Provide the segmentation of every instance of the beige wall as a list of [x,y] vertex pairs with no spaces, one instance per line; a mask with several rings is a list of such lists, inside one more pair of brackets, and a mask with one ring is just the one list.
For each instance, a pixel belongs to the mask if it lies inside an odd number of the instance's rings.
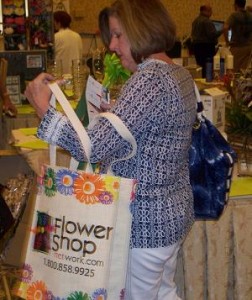
[[[206,2],[210,3],[213,8],[213,12],[212,19],[225,20],[228,16],[233,10],[233,4],[234,0],[213,0],[209,1],[199,0],[162,0],[162,1],[168,9],[171,15],[174,19],[177,25],[177,33],[178,37],[182,37],[186,35],[190,34],[191,28],[191,24],[193,20],[198,14],[200,5],[205,4]],[[98,27],[97,24],[97,19],[100,9],[113,2],[115,0],[70,0],[70,12],[73,18],[72,29],[73,29],[81,33],[95,33]]]

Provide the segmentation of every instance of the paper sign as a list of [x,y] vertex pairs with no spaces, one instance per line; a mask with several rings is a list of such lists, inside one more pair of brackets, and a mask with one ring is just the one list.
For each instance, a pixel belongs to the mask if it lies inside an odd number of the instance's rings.
[[89,76],[87,81],[86,92],[86,100],[95,106],[95,107],[100,108],[101,101],[103,97],[103,86],[97,81],[93,78],[94,77]]
[[88,108],[89,123],[93,119],[95,115],[101,112],[101,108],[100,106],[103,101],[107,103],[109,103],[109,95],[106,91],[102,85],[102,84],[97,81],[91,76],[89,76],[87,82],[85,96],[86,94],[87,110]]

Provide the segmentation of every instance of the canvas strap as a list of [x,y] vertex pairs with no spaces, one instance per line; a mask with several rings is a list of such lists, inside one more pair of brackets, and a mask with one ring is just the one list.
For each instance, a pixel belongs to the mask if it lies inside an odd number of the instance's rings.
[[[90,161],[91,151],[91,142],[89,137],[85,129],[72,107],[57,83],[56,82],[48,84],[53,94],[51,98],[51,105],[55,107],[56,103],[56,99],[59,102],[64,112],[70,121],[78,136],[81,142],[87,158],[88,166],[86,171],[93,172]],[[136,154],[137,149],[137,145],[136,141],[134,137],[119,117],[112,113],[106,112],[107,113],[102,113],[96,116],[89,126],[90,129],[97,123],[100,118],[106,118],[112,125],[116,130],[121,137],[131,144],[133,150],[127,156],[116,160],[112,164],[118,161],[126,160],[132,157]],[[50,156],[51,164],[56,165],[56,146],[50,145]],[[77,169],[78,163],[75,159],[71,159],[71,163],[70,168]]]
[[134,156],[136,153],[137,149],[137,145],[136,141],[134,137],[120,118],[116,115],[110,112],[106,112],[98,114],[93,118],[93,119],[89,125],[88,128],[92,129],[99,119],[104,118],[108,120],[116,130],[121,137],[125,140],[130,143],[132,147],[132,151],[127,155],[124,157],[117,159],[112,162],[108,171],[108,173],[112,173],[111,167],[115,162],[127,160]]

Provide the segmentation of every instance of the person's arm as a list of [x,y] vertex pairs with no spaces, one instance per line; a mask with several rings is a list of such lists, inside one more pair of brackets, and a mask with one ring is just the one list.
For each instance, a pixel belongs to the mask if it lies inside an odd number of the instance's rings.
[[215,40],[216,39],[221,35],[223,31],[221,30],[222,31],[217,31],[213,23],[209,20],[208,22],[205,22],[205,28],[207,37],[211,40]]
[[231,14],[228,18],[224,24],[223,33],[223,35],[225,40],[226,46],[229,46],[230,42],[228,38],[228,33],[230,29],[234,26],[235,20],[235,15],[233,14]]
[[229,24],[227,22],[224,24],[223,33],[226,45],[227,47],[229,45],[228,32],[230,28]]
[[[159,87],[157,81],[153,83],[154,78],[153,73],[151,73],[141,77],[141,86],[146,87],[143,89],[139,89],[136,85],[136,80],[127,85],[127,89],[121,96],[118,101],[118,105],[115,106],[113,112],[122,119],[122,120],[136,138],[141,130],[146,130],[146,126],[151,126],[151,113],[158,108],[157,103],[159,99],[156,94],[160,87]],[[75,131],[67,118],[63,114],[56,112],[53,108],[49,108],[42,121],[38,129],[38,137],[52,144],[57,145],[69,151],[74,158],[79,161],[85,161],[86,159],[84,151],[76,132]],[[130,151],[129,145],[116,131],[107,120],[101,119],[95,127],[88,131],[88,132],[92,145],[92,151],[91,162],[94,163],[105,160],[113,155],[113,153],[120,149],[124,149],[121,151]],[[41,92],[39,97],[37,97],[35,106],[36,110],[41,111],[41,105],[43,106],[42,110],[45,110],[44,105],[41,104],[42,99]],[[29,101],[33,103],[35,102],[28,97]]]

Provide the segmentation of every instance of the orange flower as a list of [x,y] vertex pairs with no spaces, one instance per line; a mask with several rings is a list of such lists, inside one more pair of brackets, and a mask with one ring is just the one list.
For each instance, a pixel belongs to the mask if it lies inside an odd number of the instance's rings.
[[93,174],[81,173],[74,183],[74,195],[75,193],[77,199],[82,203],[89,204],[94,204],[99,202],[99,195],[104,191],[105,185],[105,184],[101,176],[97,174]]
[[47,300],[47,289],[45,283],[42,281],[37,281],[33,283],[29,286],[29,287],[27,291],[27,300]]

